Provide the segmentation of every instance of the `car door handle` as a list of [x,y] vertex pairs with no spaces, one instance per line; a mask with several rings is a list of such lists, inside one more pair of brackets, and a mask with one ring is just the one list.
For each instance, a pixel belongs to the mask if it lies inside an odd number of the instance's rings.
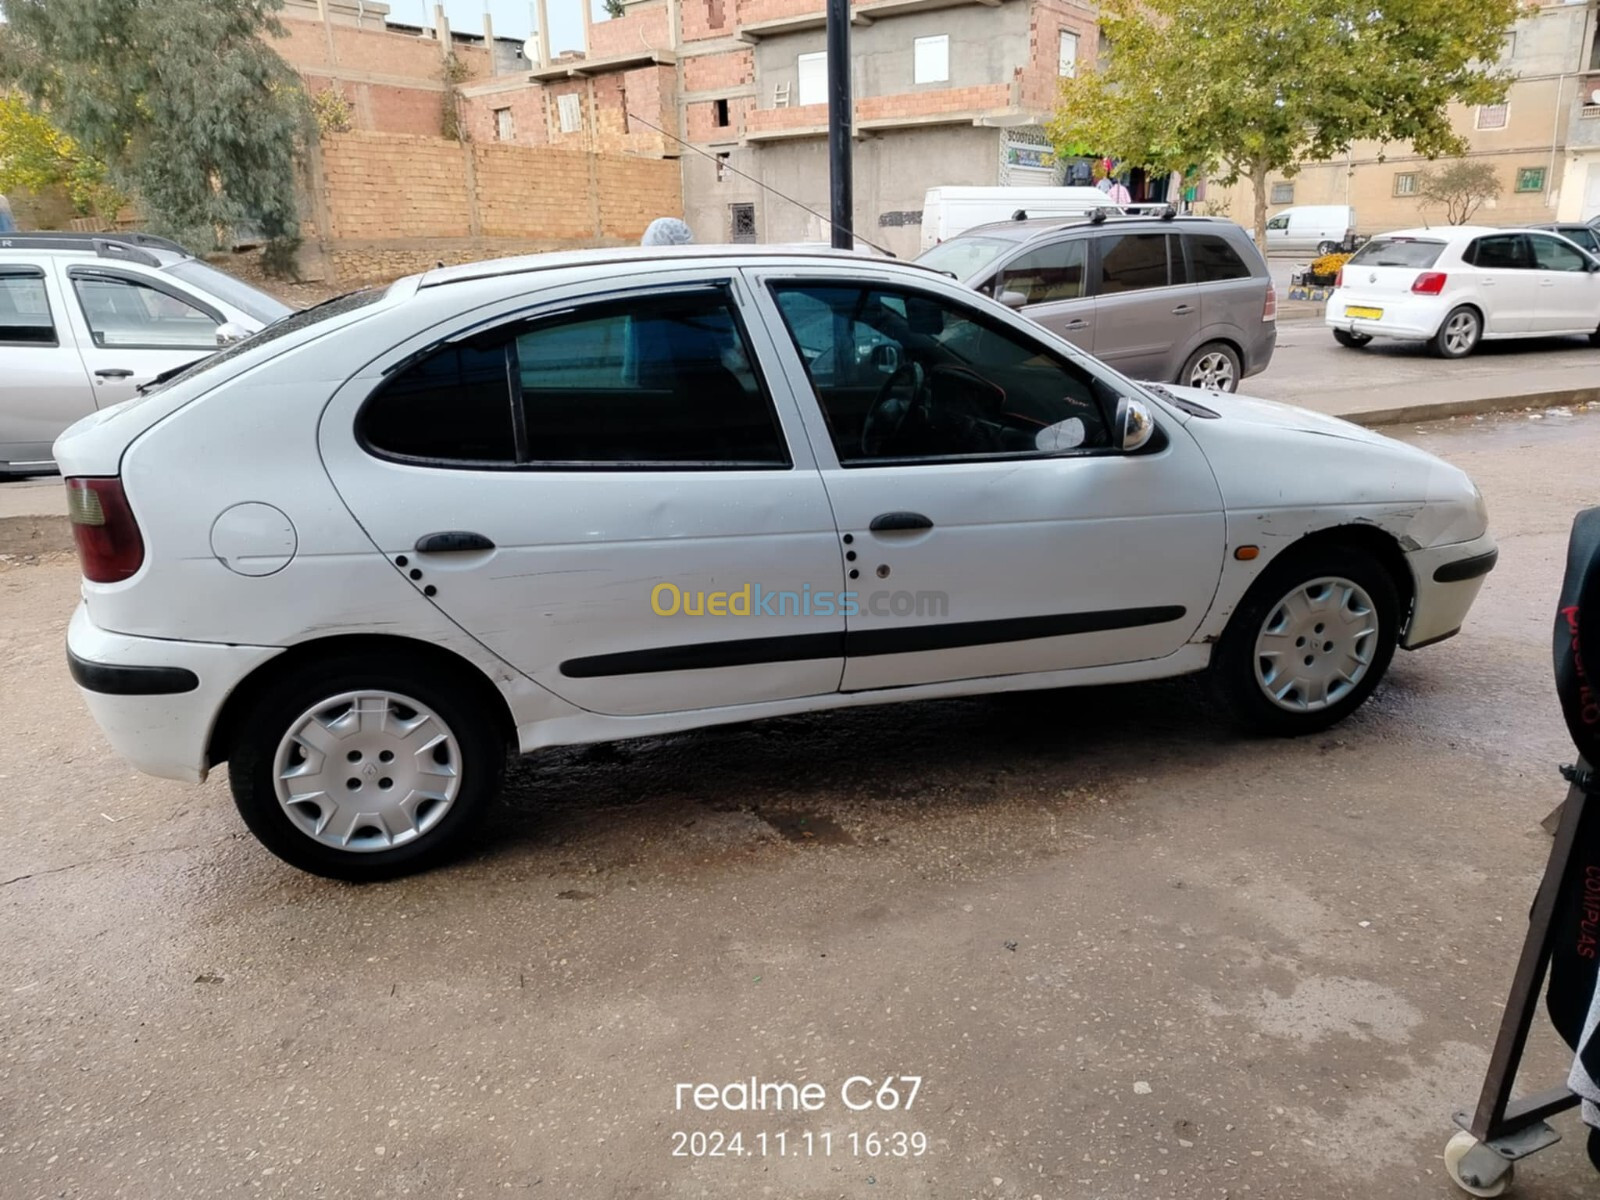
[[95,376],[106,379],[125,379],[134,375],[134,371],[123,368],[104,368],[93,371]]
[[1173,315],[1188,315],[1196,310],[1190,304],[1180,304],[1172,310]]
[[414,548],[417,553],[443,553],[485,551],[496,549],[492,539],[476,532],[455,530],[430,533],[419,537],[416,542]]
[[1066,331],[1081,331],[1089,328],[1089,322],[1081,319],[1075,319],[1062,327]]
[[872,519],[869,528],[872,532],[889,532],[922,530],[933,528],[933,522],[923,514],[905,511],[896,511],[881,514]]

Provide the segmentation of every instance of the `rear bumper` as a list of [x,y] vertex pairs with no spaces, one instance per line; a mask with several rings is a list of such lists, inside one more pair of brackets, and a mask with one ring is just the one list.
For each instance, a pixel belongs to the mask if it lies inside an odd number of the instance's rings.
[[1265,328],[1261,334],[1245,347],[1242,377],[1249,377],[1260,373],[1269,366],[1275,351],[1277,336],[1277,326],[1274,322],[1262,322]]
[[1428,548],[1412,552],[1406,556],[1413,575],[1416,593],[1412,616],[1401,643],[1403,648],[1414,649],[1446,639],[1459,631],[1488,574],[1496,565],[1498,552],[1492,536],[1486,534],[1472,541]]
[[[1325,322],[1329,327],[1363,335],[1389,337],[1407,340],[1428,340],[1436,334],[1447,309],[1442,307],[1436,298],[1415,298],[1405,295],[1364,296],[1349,289],[1343,289],[1333,292],[1327,302]],[[1379,320],[1345,316],[1347,307],[1367,307],[1381,310],[1383,315]]]
[[156,776],[197,783],[203,781],[209,768],[207,747],[215,721],[229,693],[257,666],[282,652],[281,648],[229,645],[144,638],[108,632],[92,624],[86,605],[80,604],[69,626],[67,642],[68,666],[95,720],[114,749],[140,770]]

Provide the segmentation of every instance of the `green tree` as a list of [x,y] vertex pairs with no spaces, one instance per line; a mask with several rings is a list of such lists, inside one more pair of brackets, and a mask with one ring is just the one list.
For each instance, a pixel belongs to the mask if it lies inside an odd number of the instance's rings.
[[113,216],[125,199],[108,181],[105,165],[83,153],[70,137],[58,130],[46,117],[33,111],[21,96],[14,94],[0,94],[0,193],[22,190],[38,193],[58,187],[64,190],[78,214]]
[[1255,239],[1264,246],[1269,174],[1293,174],[1301,163],[1342,156],[1356,140],[1408,143],[1426,157],[1461,153],[1466,146],[1449,121],[1449,104],[1490,104],[1502,100],[1510,78],[1494,70],[1519,0],[1104,0],[1100,19],[1110,47],[1101,68],[1064,81],[1051,133],[1061,153],[1108,155],[1132,165],[1164,172],[1198,166],[1213,173],[1225,187],[1245,177],[1253,186]]
[[1464,225],[1488,199],[1498,198],[1504,187],[1491,163],[1460,158],[1423,172],[1417,182],[1416,196],[1426,206],[1443,206],[1448,224]]
[[234,233],[247,230],[265,237],[278,256],[298,239],[297,157],[309,124],[305,96],[293,74],[265,40],[280,31],[274,13],[279,0],[5,0],[6,25],[0,28],[0,79],[14,84],[89,156],[107,164],[115,181],[132,191],[151,226],[199,249],[230,248]]

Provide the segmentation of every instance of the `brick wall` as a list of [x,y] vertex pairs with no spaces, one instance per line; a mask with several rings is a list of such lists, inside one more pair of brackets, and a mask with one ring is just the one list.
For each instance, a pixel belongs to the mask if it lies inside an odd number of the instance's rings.
[[960,88],[949,88],[861,98],[855,102],[856,121],[923,116],[1005,107],[1009,104],[1011,89],[1010,84],[991,84]]
[[725,36],[732,32],[736,17],[736,0],[679,0],[680,28],[682,39],[688,41]]
[[752,50],[739,50],[725,53],[699,55],[682,58],[681,63],[684,91],[689,92],[712,91],[748,85],[754,82],[754,58]]
[[692,142],[725,142],[734,140],[744,133],[748,113],[754,109],[754,97],[732,97],[727,101],[729,122],[726,127],[718,125],[715,101],[703,101],[691,102],[685,106],[686,138]]
[[452,140],[417,136],[359,132],[325,137],[320,144],[314,176],[321,183],[306,224],[317,233],[314,247],[339,284],[388,279],[444,261],[457,262],[538,250],[636,242],[652,218],[682,215],[680,175],[677,161],[626,154]]
[[763,109],[750,109],[745,115],[745,125],[748,133],[826,126],[828,118],[827,104],[820,103],[808,105],[796,105],[785,108]]
[[495,110],[505,108],[512,112],[513,136],[511,140],[515,145],[530,146],[548,145],[549,141],[544,89],[537,86],[527,86],[510,90],[463,96],[461,106],[463,124],[471,140],[478,143],[497,143],[498,133]]
[[1030,56],[1027,64],[1017,70],[1018,102],[1022,108],[1031,111],[1051,111],[1056,107],[1061,78],[1059,70],[1060,32],[1066,30],[1078,34],[1078,60],[1080,73],[1092,69],[1098,49],[1098,27],[1094,11],[1089,6],[1069,0],[1032,0],[1030,23]]
[[590,33],[589,57],[597,59],[638,52],[643,49],[664,50],[670,48],[671,39],[667,5],[663,3],[657,6],[647,8],[634,6],[622,17],[593,22]]
[[750,24],[771,20],[820,12],[825,6],[824,0],[738,0],[738,19],[741,24]]

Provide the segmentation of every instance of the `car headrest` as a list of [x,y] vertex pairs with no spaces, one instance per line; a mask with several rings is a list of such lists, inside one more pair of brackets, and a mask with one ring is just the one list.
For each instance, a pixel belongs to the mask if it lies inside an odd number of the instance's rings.
[[[1580,755],[1591,765],[1600,765],[1600,677],[1600,605],[1600,508],[1591,508],[1576,514],[1569,540],[1567,565],[1554,624],[1553,653],[1556,688],[1568,728]],[[1591,647],[1589,672],[1585,670],[1584,648]]]

